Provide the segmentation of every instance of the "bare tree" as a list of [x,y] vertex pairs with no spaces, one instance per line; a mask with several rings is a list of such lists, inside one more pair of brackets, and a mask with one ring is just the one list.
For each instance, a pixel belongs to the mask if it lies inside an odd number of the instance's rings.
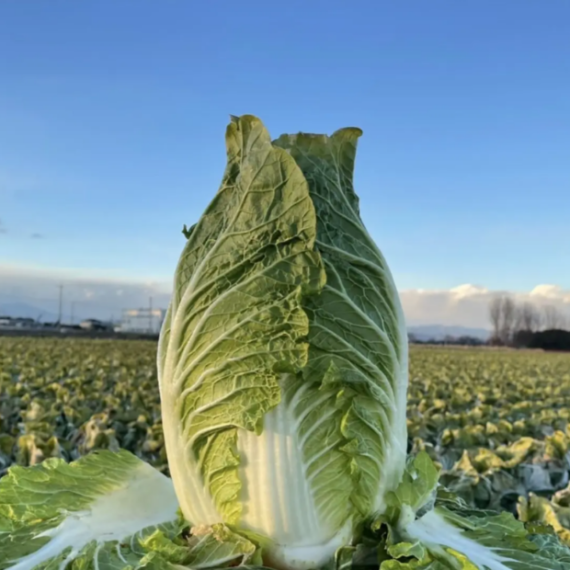
[[515,346],[519,347],[528,345],[532,340],[534,333],[539,330],[541,320],[540,318],[541,314],[533,304],[529,302],[524,302],[515,306],[515,320],[511,336],[511,343]]
[[517,331],[534,332],[538,330],[540,323],[540,316],[538,311],[534,305],[528,302],[525,302],[517,307],[517,314],[515,327]]
[[545,326],[545,317],[544,312],[541,308],[537,308],[536,311],[536,318],[537,322],[536,331],[539,331],[544,330]]
[[517,308],[516,304],[510,296],[506,295],[502,297],[501,312],[501,316],[500,337],[504,345],[509,344],[514,332],[514,327],[517,315]]
[[536,332],[548,330],[570,330],[570,316],[562,312],[553,305],[538,307],[528,302],[517,304],[505,295],[496,299],[492,305],[494,322],[498,324],[498,337],[501,343],[516,346],[527,346],[537,339]]
[[517,304],[515,310],[516,315],[515,316],[515,321],[513,326],[515,333],[525,330],[525,317],[524,312],[525,314],[524,304]]
[[492,299],[489,306],[489,316],[491,321],[492,329],[492,338],[496,343],[500,338],[500,332],[501,320],[502,308],[501,310],[502,302],[502,297],[497,296]]
[[503,295],[494,298],[491,302],[489,308],[489,314],[493,329],[493,340],[499,341],[503,344],[509,344],[515,329],[517,322],[518,314],[517,305],[509,295]]
[[564,328],[565,322],[564,316],[560,313],[558,309],[552,305],[548,305],[543,308],[544,326],[545,329],[560,329]]

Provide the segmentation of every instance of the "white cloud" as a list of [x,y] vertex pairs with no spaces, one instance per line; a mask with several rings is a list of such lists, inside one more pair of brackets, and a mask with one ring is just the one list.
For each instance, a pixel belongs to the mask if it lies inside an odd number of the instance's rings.
[[450,289],[449,292],[458,298],[470,297],[488,294],[489,290],[483,287],[475,285],[469,284],[464,284]]
[[556,285],[539,285],[528,292],[493,291],[481,286],[469,284],[464,284],[448,290],[423,290],[417,289],[400,291],[400,294],[408,323],[412,325],[430,324],[459,325],[474,327],[489,328],[488,308],[490,300],[497,294],[509,294],[518,302],[532,302],[538,307],[549,305],[556,307],[563,314],[570,316],[570,290],[565,290]]
[[562,302],[564,304],[570,304],[570,291],[563,290],[560,286],[554,285],[549,285],[543,284],[535,287],[529,294],[530,297],[534,299],[549,299]]
[[[100,278],[97,271],[83,272],[81,277],[77,271],[43,269],[0,265],[0,313],[7,305],[26,304],[52,315],[58,315],[59,285],[63,283],[63,317],[70,316],[72,301],[76,318],[94,317],[99,318],[119,317],[123,309],[147,307],[152,296],[153,307],[167,308],[171,290],[171,282],[148,279],[142,280],[129,279],[119,275]],[[553,305],[564,314],[570,316],[570,292],[557,285],[541,284],[526,292],[495,291],[476,284],[464,284],[445,290],[408,289],[400,292],[408,325],[460,325],[468,327],[489,328],[488,309],[489,302],[495,294],[508,293],[519,302],[529,301],[538,306]]]
[[62,270],[57,271],[37,268],[9,266],[0,265],[0,313],[11,312],[11,306],[16,311],[25,311],[29,314],[21,316],[35,316],[40,313],[44,314],[44,321],[57,317],[59,309],[59,286],[63,284],[63,319],[68,320],[73,309],[75,319],[91,317],[98,318],[118,318],[124,309],[143,307],[148,307],[152,296],[153,306],[166,308],[170,297],[170,283],[156,280],[130,280],[121,276],[100,278],[95,271],[84,272],[81,277],[76,271]]

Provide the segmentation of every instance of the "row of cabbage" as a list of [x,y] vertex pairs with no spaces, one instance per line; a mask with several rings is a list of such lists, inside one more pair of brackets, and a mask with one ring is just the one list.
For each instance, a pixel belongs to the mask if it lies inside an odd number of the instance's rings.
[[[526,522],[545,522],[553,526],[566,543],[570,545],[570,355],[488,350],[468,350],[413,347],[411,353],[408,411],[409,447],[414,452],[425,450],[443,471],[441,482],[470,505],[479,509],[510,511]],[[151,342],[12,338],[0,337],[0,476],[12,465],[34,465],[52,456],[71,461],[96,449],[127,449],[167,474],[156,373],[156,346]]]

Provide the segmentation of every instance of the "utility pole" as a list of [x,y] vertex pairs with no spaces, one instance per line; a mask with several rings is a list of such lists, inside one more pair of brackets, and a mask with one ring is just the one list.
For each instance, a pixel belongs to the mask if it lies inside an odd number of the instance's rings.
[[153,331],[152,320],[152,295],[149,299],[149,332],[151,335]]
[[75,303],[73,300],[71,303],[71,316],[70,321],[71,319],[71,325],[75,324],[74,323],[74,309]]
[[62,312],[63,292],[63,284],[59,284],[59,303],[58,320],[58,324],[61,325],[62,317]]

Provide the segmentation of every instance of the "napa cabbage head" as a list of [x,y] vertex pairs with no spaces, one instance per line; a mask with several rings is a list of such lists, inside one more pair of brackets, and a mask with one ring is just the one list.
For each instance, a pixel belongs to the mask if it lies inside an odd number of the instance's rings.
[[265,544],[266,562],[276,567],[305,568],[320,566],[332,557],[337,548],[350,542],[358,523],[386,509],[386,495],[400,483],[406,460],[407,335],[400,301],[386,261],[362,223],[352,182],[359,129],[345,128],[329,136],[305,134],[285,135],[274,141],[260,121],[252,116],[233,117],[226,134],[227,164],[221,186],[199,221],[185,233],[187,241],[176,270],[173,295],[159,342],[158,364],[164,434],[170,471],[183,515],[196,526],[223,523],[260,538]]

